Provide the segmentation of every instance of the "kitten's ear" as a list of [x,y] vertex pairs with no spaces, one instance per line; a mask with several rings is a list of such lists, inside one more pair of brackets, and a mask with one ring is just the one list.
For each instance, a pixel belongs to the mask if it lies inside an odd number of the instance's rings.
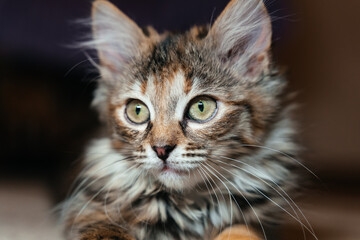
[[217,19],[211,28],[207,38],[215,48],[221,60],[240,74],[255,77],[268,67],[269,61],[269,55],[268,51],[271,44],[271,21],[262,0],[232,0]]
[[142,42],[144,42],[146,37],[136,23],[119,10],[116,6],[105,0],[97,0],[93,3],[92,12],[93,43],[98,52],[101,64],[113,71],[121,71],[121,67],[132,58],[138,54],[138,49]]

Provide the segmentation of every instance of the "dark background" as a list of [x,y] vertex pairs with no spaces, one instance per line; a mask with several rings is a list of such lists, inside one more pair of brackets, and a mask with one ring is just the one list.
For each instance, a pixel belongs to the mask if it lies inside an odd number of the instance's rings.
[[[84,0],[63,0],[59,1],[39,0],[26,1],[14,0],[0,0],[0,180],[26,181],[30,179],[36,179],[47,184],[54,199],[60,199],[65,190],[70,178],[67,172],[75,166],[74,161],[80,156],[82,147],[93,133],[98,123],[96,115],[89,107],[95,84],[96,73],[83,52],[71,46],[85,36],[89,30],[76,23],[76,20],[89,17],[92,1]],[[315,213],[314,203],[334,201],[337,205],[353,207],[352,200],[358,199],[360,179],[360,27],[360,1],[312,0],[268,0],[266,4],[273,19],[274,37],[274,59],[288,68],[289,90],[298,92],[297,101],[301,105],[297,115],[301,128],[301,138],[306,150],[303,156],[306,165],[318,175],[321,181],[314,179],[314,190],[326,193],[326,199],[318,198],[307,200]],[[187,30],[191,25],[208,23],[216,18],[229,1],[225,0],[196,0],[175,1],[116,0],[111,1],[141,26],[152,25],[158,30]],[[358,208],[353,222],[353,226],[360,224]],[[334,200],[345,195],[346,199]],[[346,212],[339,209],[339,214]]]
[[[94,81],[96,77],[95,69],[89,62],[83,51],[73,47],[78,42],[84,39],[88,35],[90,30],[78,22],[89,17],[91,8],[91,0],[63,1],[36,1],[4,1],[0,2],[0,111],[1,117],[0,121],[1,167],[2,176],[31,177],[41,178],[52,184],[62,184],[65,172],[80,155],[82,147],[97,125],[97,115],[89,108],[93,90],[96,85]],[[141,26],[153,25],[160,32],[171,29],[177,31],[186,30],[194,24],[206,24],[215,19],[225,7],[229,0],[193,1],[147,1],[143,0],[133,1],[113,1],[117,6]],[[274,39],[280,41],[287,23],[282,20],[276,20],[274,27]],[[279,1],[275,1],[269,5],[270,12],[277,11],[276,15],[285,14],[284,5]]]

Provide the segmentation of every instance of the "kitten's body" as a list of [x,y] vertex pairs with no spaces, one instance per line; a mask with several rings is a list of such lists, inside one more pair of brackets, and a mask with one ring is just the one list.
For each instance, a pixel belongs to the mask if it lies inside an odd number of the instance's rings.
[[[77,191],[64,205],[64,218],[68,239],[109,239],[133,237],[137,239],[212,239],[224,228],[236,223],[247,224],[260,227],[268,220],[273,221],[280,207],[288,205],[286,192],[296,186],[297,176],[291,172],[297,165],[290,156],[296,155],[298,148],[293,140],[295,131],[287,110],[281,107],[281,94],[285,83],[270,62],[269,50],[271,34],[270,21],[261,2],[244,0],[233,1],[210,29],[206,27],[195,27],[183,34],[158,34],[152,28],[141,31],[132,21],[105,1],[95,1],[93,17],[94,41],[89,43],[98,50],[101,61],[99,68],[102,75],[94,102],[106,126],[104,137],[94,140],[87,149]],[[186,116],[190,102],[198,96],[210,96],[216,103],[217,108],[212,118],[206,121],[194,121]],[[140,99],[151,113],[148,121],[143,124],[131,124],[125,113],[131,99]],[[161,156],[154,149],[158,146],[173,146],[166,160],[160,160]]]

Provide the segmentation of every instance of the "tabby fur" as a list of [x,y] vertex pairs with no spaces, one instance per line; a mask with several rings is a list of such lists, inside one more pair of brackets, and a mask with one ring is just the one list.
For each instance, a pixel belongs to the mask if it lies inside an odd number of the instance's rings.
[[[232,0],[212,26],[196,26],[181,34],[166,33],[160,34],[150,27],[142,29],[115,7],[105,0],[96,0],[93,5],[92,21],[93,37],[82,45],[97,50],[101,61],[96,65],[101,75],[93,104],[98,111],[104,126],[104,134],[91,142],[87,148],[83,163],[84,169],[79,176],[74,194],[63,204],[63,219],[67,239],[125,239],[170,240],[213,239],[226,227],[236,224],[244,224],[262,229],[265,223],[274,223],[282,209],[289,205],[290,200],[287,193],[296,187],[298,179],[296,172],[299,164],[292,158],[298,154],[299,148],[295,142],[296,130],[290,115],[291,109],[283,104],[285,80],[271,60],[270,50],[271,40],[271,21],[261,0]],[[197,96],[209,96],[217,101],[217,112],[211,121],[200,123],[189,120],[186,115],[189,102]],[[149,107],[150,119],[148,123],[138,125],[130,123],[124,113],[130,99],[139,99]],[[164,162],[158,158],[152,146],[176,145],[166,162],[175,172],[162,173]],[[259,231],[265,237],[266,232]]]

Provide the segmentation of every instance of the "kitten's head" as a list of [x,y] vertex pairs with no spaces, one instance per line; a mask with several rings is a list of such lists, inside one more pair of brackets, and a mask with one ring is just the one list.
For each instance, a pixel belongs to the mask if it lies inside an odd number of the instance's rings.
[[269,16],[261,0],[232,0],[211,27],[195,27],[182,34],[159,34],[152,28],[141,29],[123,13],[107,1],[99,0],[94,2],[92,18],[93,39],[89,44],[97,49],[100,60],[99,66],[101,78],[94,104],[100,112],[102,119],[106,120],[113,139],[113,146],[123,155],[130,158],[126,160],[169,189],[185,189],[191,187],[209,177],[208,172],[230,167],[228,165],[215,169],[219,156],[228,157],[250,154],[250,150],[243,145],[261,143],[279,105],[278,98],[283,85],[282,81],[274,77],[274,72],[270,64],[271,25]]

